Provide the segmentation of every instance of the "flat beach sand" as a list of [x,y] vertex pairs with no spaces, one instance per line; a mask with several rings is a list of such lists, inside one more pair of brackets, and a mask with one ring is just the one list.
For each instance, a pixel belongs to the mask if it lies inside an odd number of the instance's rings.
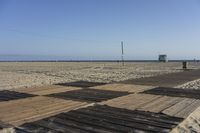
[[[147,77],[163,74],[177,72],[182,71],[181,68],[182,65],[181,62],[167,63],[149,63],[145,62],[137,63],[125,63],[125,66],[122,66],[121,63],[95,62],[87,63],[89,62],[0,62],[0,89],[8,89],[19,88],[48,85],[52,84],[79,81],[85,81],[100,82],[109,83],[119,81],[123,81],[125,80],[138,78]],[[190,63],[189,66],[191,69],[195,69],[200,68],[200,65],[196,63]]]

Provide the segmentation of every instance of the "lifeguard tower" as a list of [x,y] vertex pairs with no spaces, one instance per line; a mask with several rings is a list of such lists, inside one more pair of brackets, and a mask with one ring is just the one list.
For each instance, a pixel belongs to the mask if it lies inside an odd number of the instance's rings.
[[159,55],[158,61],[161,62],[168,62],[167,57],[167,55],[163,54],[161,55]]

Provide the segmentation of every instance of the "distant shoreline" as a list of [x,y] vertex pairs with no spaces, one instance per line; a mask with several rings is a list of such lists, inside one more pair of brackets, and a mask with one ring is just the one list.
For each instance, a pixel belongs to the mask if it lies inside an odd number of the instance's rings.
[[[0,60],[0,62],[123,62],[120,60]],[[160,62],[157,60],[124,60],[124,62]],[[200,62],[200,60],[170,60],[167,62],[181,62],[185,61],[190,62]]]

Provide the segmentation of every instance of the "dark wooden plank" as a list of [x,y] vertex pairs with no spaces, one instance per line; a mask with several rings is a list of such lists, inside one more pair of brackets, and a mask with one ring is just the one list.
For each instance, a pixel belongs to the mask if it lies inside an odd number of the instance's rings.
[[194,89],[182,89],[176,88],[162,87],[158,87],[153,89],[147,90],[141,93],[150,94],[159,95],[163,95],[177,97],[192,98],[196,99],[200,99],[200,90]]
[[1,91],[0,92],[0,102],[3,101],[7,101],[19,99],[31,97],[36,96],[36,95],[29,94],[23,93],[12,91],[7,90],[3,90]]
[[[172,117],[164,114],[156,113],[148,112],[135,110],[131,110],[120,108],[112,107],[105,105],[101,106],[97,105],[95,106],[99,109],[103,109],[101,110],[107,111],[109,110],[115,113],[119,113],[120,111],[120,114],[126,115],[130,117],[132,117],[130,116],[137,117],[134,115],[141,116],[148,118],[152,120],[159,121],[165,123],[176,124],[180,123],[183,119],[184,118]],[[91,108],[91,111],[93,107],[89,107],[87,108]]]
[[[104,119],[94,119],[89,117],[85,118],[86,117],[81,117],[80,115],[76,116],[78,115],[75,116],[71,114],[66,113],[66,114],[59,115],[56,117],[58,117],[65,120],[67,119],[68,120],[74,121],[85,125],[90,126],[88,127],[92,129],[90,130],[95,132],[95,128],[96,129],[99,127],[104,128],[104,130],[112,130],[114,132],[129,132],[133,129],[130,127],[126,127],[119,125],[118,125],[111,123],[108,122]],[[81,125],[80,125],[82,129],[84,127],[85,129],[85,126]]]
[[24,130],[16,127],[15,129],[14,127],[15,133],[31,133],[29,132]]
[[33,123],[29,124],[24,124],[23,127],[21,127],[19,128],[27,132],[32,133],[45,133],[49,132],[54,133],[59,133],[55,131],[48,128],[48,127],[36,124],[37,123]]
[[[45,120],[41,120],[36,122],[35,123],[35,124],[43,127],[48,128],[49,131],[60,132],[64,132],[77,133],[78,130],[73,129],[72,131],[69,127],[66,127],[60,124],[53,122]],[[89,133],[87,132],[82,132],[85,133]]]
[[161,121],[162,120],[157,119],[157,121],[155,121],[150,118],[139,115],[135,114],[137,115],[128,116],[121,113],[121,114],[113,112],[108,112],[104,110],[76,110],[78,111],[73,111],[78,113],[80,114],[84,114],[89,116],[92,117],[92,116],[101,118],[106,117],[112,119],[113,119],[114,122],[117,118],[118,119],[122,121],[127,121],[133,123],[138,123],[146,125],[155,126],[157,126],[163,128],[170,128],[175,127],[173,126],[177,124],[173,124]]
[[200,78],[200,69],[196,70],[194,70],[181,72],[166,74],[150,77],[143,78],[137,79],[132,79],[121,82],[122,83],[130,84],[147,85],[155,86],[168,87],[172,87],[183,84],[187,82],[195,80]]
[[103,113],[95,112],[90,111],[88,115],[88,113],[82,114],[84,113],[69,112],[69,117],[71,117],[83,120],[84,121],[92,121],[96,120],[103,119],[103,122],[106,123],[113,124],[117,125],[124,126],[123,128],[127,127],[136,129],[140,130],[144,130],[145,129],[146,131],[159,132],[159,131],[168,132],[171,130],[169,129],[174,127],[175,126],[165,125],[165,127],[161,124],[157,123],[153,123],[153,122],[150,124],[151,121],[147,121],[145,122],[143,118],[143,120],[141,119],[136,120],[136,119],[129,121],[130,120],[121,119],[123,118],[119,116],[117,117],[112,114],[107,114]]
[[[87,132],[94,133],[92,132],[103,133],[112,133],[113,131],[114,130],[107,129],[104,127],[101,126],[103,125],[95,126],[91,126],[90,124],[82,122],[79,122],[79,120],[77,121],[73,119],[67,119],[64,117],[60,115],[58,116],[56,116],[55,122],[65,125],[65,126],[74,128],[78,129],[82,132]],[[115,131],[116,133],[120,133],[119,131]]]
[[1,121],[0,122],[0,130],[4,128],[9,128],[13,126],[7,123],[5,123]]
[[96,86],[105,85],[106,83],[95,82],[83,81],[75,81],[77,82],[73,82],[61,83],[55,85],[67,86],[80,87],[92,87]]
[[79,129],[75,127],[70,125],[71,124],[67,124],[70,122],[65,121],[63,122],[62,120],[58,120],[58,118],[51,117],[50,119],[46,119],[47,122],[51,121],[50,124],[47,125],[51,127],[51,128],[55,128],[53,129],[60,132],[66,132],[75,133],[79,132],[86,133],[91,133],[88,131]]
[[120,109],[112,107],[101,105],[92,106],[59,114],[42,120],[31,123],[28,123],[21,126],[21,128],[26,129],[26,131],[31,131],[31,132],[39,130],[46,131],[54,131],[63,133],[67,132],[71,132],[73,133],[77,132],[92,133],[114,133],[112,132],[118,133],[141,132],[168,132],[174,127],[178,125],[183,119],[175,117],[168,116],[164,114],[162,114],[140,111],[135,111],[124,109]]
[[59,98],[66,99],[82,101],[91,102],[100,102],[106,100],[111,99],[122,96],[130,94],[129,92],[124,92],[112,91],[104,90],[88,89],[82,89],[80,90],[76,90],[70,91],[54,94],[47,95],[47,96]]

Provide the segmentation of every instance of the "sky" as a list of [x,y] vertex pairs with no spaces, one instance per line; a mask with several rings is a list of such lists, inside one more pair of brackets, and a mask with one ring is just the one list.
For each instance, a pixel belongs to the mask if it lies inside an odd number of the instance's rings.
[[21,58],[24,56],[38,57],[42,56],[49,57],[56,57],[64,59],[119,59],[121,56],[121,41],[124,42],[125,59],[157,59],[158,54],[167,54],[169,59],[200,59],[200,0],[0,0],[0,56],[7,57],[15,56]]

